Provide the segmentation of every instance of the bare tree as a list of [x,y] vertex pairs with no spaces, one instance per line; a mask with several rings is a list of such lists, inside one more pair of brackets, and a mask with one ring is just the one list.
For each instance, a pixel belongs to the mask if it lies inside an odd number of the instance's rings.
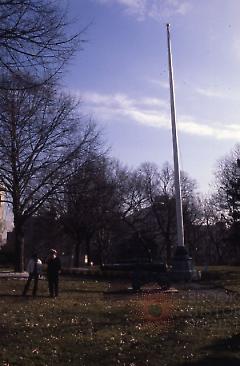
[[146,217],[149,215],[147,198],[145,192],[145,182],[141,174],[137,169],[135,170],[124,169],[120,172],[121,174],[118,180],[118,188],[122,203],[120,209],[122,221],[126,223],[132,234],[128,240],[132,241],[132,245],[135,251],[135,257],[147,256],[150,261],[151,259],[151,249],[149,246],[149,241],[148,236],[149,230],[146,230]]
[[202,241],[201,245],[199,249],[199,253],[203,260],[206,266],[209,264],[222,264],[228,260],[228,227],[225,216],[224,216],[219,209],[219,205],[216,199],[216,194],[205,198],[202,203],[203,207],[203,220],[202,231]]
[[[232,150],[232,151],[217,162],[217,167],[215,173],[215,182],[216,194],[214,194],[214,199],[217,204],[218,211],[221,216],[221,221],[228,229],[228,257],[239,261],[240,255],[240,247],[239,243],[240,239],[240,159],[240,146],[238,143]],[[225,254],[225,260],[226,258],[226,252]]]
[[170,262],[172,249],[175,237],[175,211],[174,190],[174,185],[172,169],[170,167],[168,163],[164,165],[161,171],[159,169],[155,164],[149,163],[144,163],[139,168],[142,178],[145,183],[144,185],[145,195],[150,214],[154,220],[158,238],[159,244],[162,243],[159,248],[161,255],[166,249],[167,262]]
[[[145,195],[147,204],[155,220],[158,230],[158,236],[162,237],[163,245],[161,251],[166,250],[167,263],[168,261],[170,263],[172,255],[172,250],[176,240],[176,214],[175,201],[174,178],[173,170],[168,163],[164,164],[161,170],[154,164],[150,163],[145,163],[140,166],[139,171],[142,177],[144,184]],[[196,193],[195,194],[196,185],[195,181],[189,178],[186,173],[181,172],[181,181],[182,195],[185,230],[188,235],[194,222],[199,218],[198,201]]]
[[98,134],[94,125],[90,123],[84,125],[84,121],[79,117],[78,104],[71,97],[59,94],[50,86],[46,85],[29,89],[1,90],[0,95],[0,184],[6,195],[8,203],[12,204],[14,219],[16,261],[16,270],[23,271],[23,226],[27,219],[37,211],[69,176],[73,172],[68,167],[74,159],[80,159],[88,154],[95,145]]
[[239,165],[240,153],[240,145],[236,145],[231,152],[222,158],[218,160],[217,165],[215,172],[215,186],[217,193],[215,197],[216,202],[218,202],[222,215],[224,215],[226,220],[230,222],[240,221],[240,169]]
[[[59,2],[51,0],[0,0],[0,66],[1,74],[6,73],[17,76],[27,85],[30,81],[23,75],[30,74],[35,76],[35,82],[44,81],[57,74],[62,67],[79,47],[83,30],[78,33],[71,34],[69,25],[66,15],[66,9],[61,8]],[[6,88],[6,83],[1,86]]]
[[[62,210],[62,220],[65,230],[74,242],[74,266],[79,267],[79,260],[80,250],[84,250],[88,257],[88,263],[92,262],[92,248],[97,252],[98,262],[101,262],[103,253],[107,246],[109,240],[114,219],[118,211],[118,199],[116,193],[116,184],[114,178],[114,162],[103,153],[99,155],[95,154],[90,155],[88,160],[83,164],[79,165],[77,170],[65,186],[65,193],[64,198],[65,202],[65,206]],[[95,248],[93,248],[92,241],[93,238],[95,243]],[[63,201],[60,203],[63,205]]]

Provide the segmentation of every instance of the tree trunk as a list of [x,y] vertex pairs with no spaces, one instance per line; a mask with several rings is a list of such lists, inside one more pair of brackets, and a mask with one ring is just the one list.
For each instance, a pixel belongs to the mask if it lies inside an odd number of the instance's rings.
[[87,235],[86,242],[86,249],[87,261],[87,265],[90,266],[91,261],[90,254],[91,256],[90,250],[90,246],[91,238],[88,236]]
[[74,267],[79,268],[80,264],[79,260],[80,252],[80,241],[77,241],[75,247],[74,263]]
[[23,227],[20,221],[16,219],[14,221],[15,242],[15,271],[18,272],[23,272],[24,270],[24,238]]
[[97,260],[98,259],[97,263],[98,265],[102,265],[103,263],[103,257],[102,259],[103,255],[103,247],[101,239],[99,239],[98,244],[98,256]]
[[170,265],[172,260],[172,243],[170,239],[168,237],[166,240],[166,261],[168,265]]

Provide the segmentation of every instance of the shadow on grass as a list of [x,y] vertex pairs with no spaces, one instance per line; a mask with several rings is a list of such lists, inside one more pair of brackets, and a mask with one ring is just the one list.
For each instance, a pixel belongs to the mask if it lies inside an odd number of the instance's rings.
[[9,293],[0,293],[0,298],[5,298],[9,297],[11,298],[15,297],[13,298],[24,298],[21,294]]
[[[223,366],[240,366],[240,333],[231,337],[228,337],[221,339],[206,347],[204,349],[212,353],[212,356],[210,355],[199,360],[195,362],[187,362],[180,365],[183,366],[210,366],[214,365]],[[239,356],[237,359],[237,352],[239,352]],[[218,354],[218,357],[214,356],[214,354]],[[233,356],[234,352],[236,355],[236,357]]]
[[[172,293],[171,291],[162,289],[163,288],[143,288],[139,290],[133,290],[132,286],[127,288],[119,289],[112,289],[103,291],[104,295],[126,294],[126,295],[131,294],[138,294],[142,295],[149,294],[170,293]],[[175,291],[176,293],[179,291]]]
[[20,298],[24,300],[29,299],[37,299],[46,298],[50,298],[50,296],[48,294],[44,295],[39,295],[33,296],[30,294],[23,296],[20,292],[20,294],[11,293],[13,294],[5,293],[0,293],[0,298],[17,298],[21,299]]
[[[231,337],[228,337],[221,339],[213,344],[205,348],[208,350],[216,352],[240,352],[240,334],[236,334]],[[239,360],[239,365],[240,363],[240,358]]]
[[236,358],[232,357],[207,357],[200,360],[196,362],[187,362],[183,364],[179,365],[180,366],[211,366],[215,365],[222,366],[239,366],[240,362],[240,360]]
[[[4,361],[2,359],[2,352],[5,347],[8,347],[10,338],[11,338],[12,334],[11,330],[6,324],[4,325],[1,324],[0,327],[0,337],[1,341],[0,354],[0,361]],[[4,362],[0,364],[3,365],[7,365],[7,363],[5,364]]]
[[61,293],[84,293],[82,294],[87,293],[103,293],[103,290],[88,289],[82,290],[84,289],[65,289],[61,291],[63,292]]

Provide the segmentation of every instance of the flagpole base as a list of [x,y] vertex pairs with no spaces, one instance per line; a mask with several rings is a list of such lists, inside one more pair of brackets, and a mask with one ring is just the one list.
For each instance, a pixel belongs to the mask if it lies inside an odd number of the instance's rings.
[[177,246],[176,249],[173,259],[171,273],[170,273],[172,281],[182,282],[186,282],[199,279],[198,278],[198,273],[194,267],[192,262],[192,258],[189,256],[187,251],[185,247],[183,246]]

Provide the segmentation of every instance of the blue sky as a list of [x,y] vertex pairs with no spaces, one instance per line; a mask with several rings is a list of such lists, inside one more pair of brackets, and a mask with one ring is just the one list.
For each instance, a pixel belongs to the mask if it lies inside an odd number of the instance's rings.
[[79,27],[90,24],[85,36],[88,40],[83,51],[78,54],[68,67],[64,80],[65,84],[70,91],[82,99],[82,111],[92,117],[100,126],[104,126],[106,140],[111,147],[111,155],[131,167],[136,167],[142,162],[148,161],[157,163],[160,167],[166,160],[172,163],[172,149],[167,60],[166,23],[171,23],[171,35],[174,67],[177,120],[179,135],[180,161],[181,168],[197,181],[201,192],[208,192],[209,186],[213,179],[213,171],[217,160],[229,152],[240,139],[240,24],[239,20],[240,0],[79,0],[68,0],[70,17],[78,19]]

